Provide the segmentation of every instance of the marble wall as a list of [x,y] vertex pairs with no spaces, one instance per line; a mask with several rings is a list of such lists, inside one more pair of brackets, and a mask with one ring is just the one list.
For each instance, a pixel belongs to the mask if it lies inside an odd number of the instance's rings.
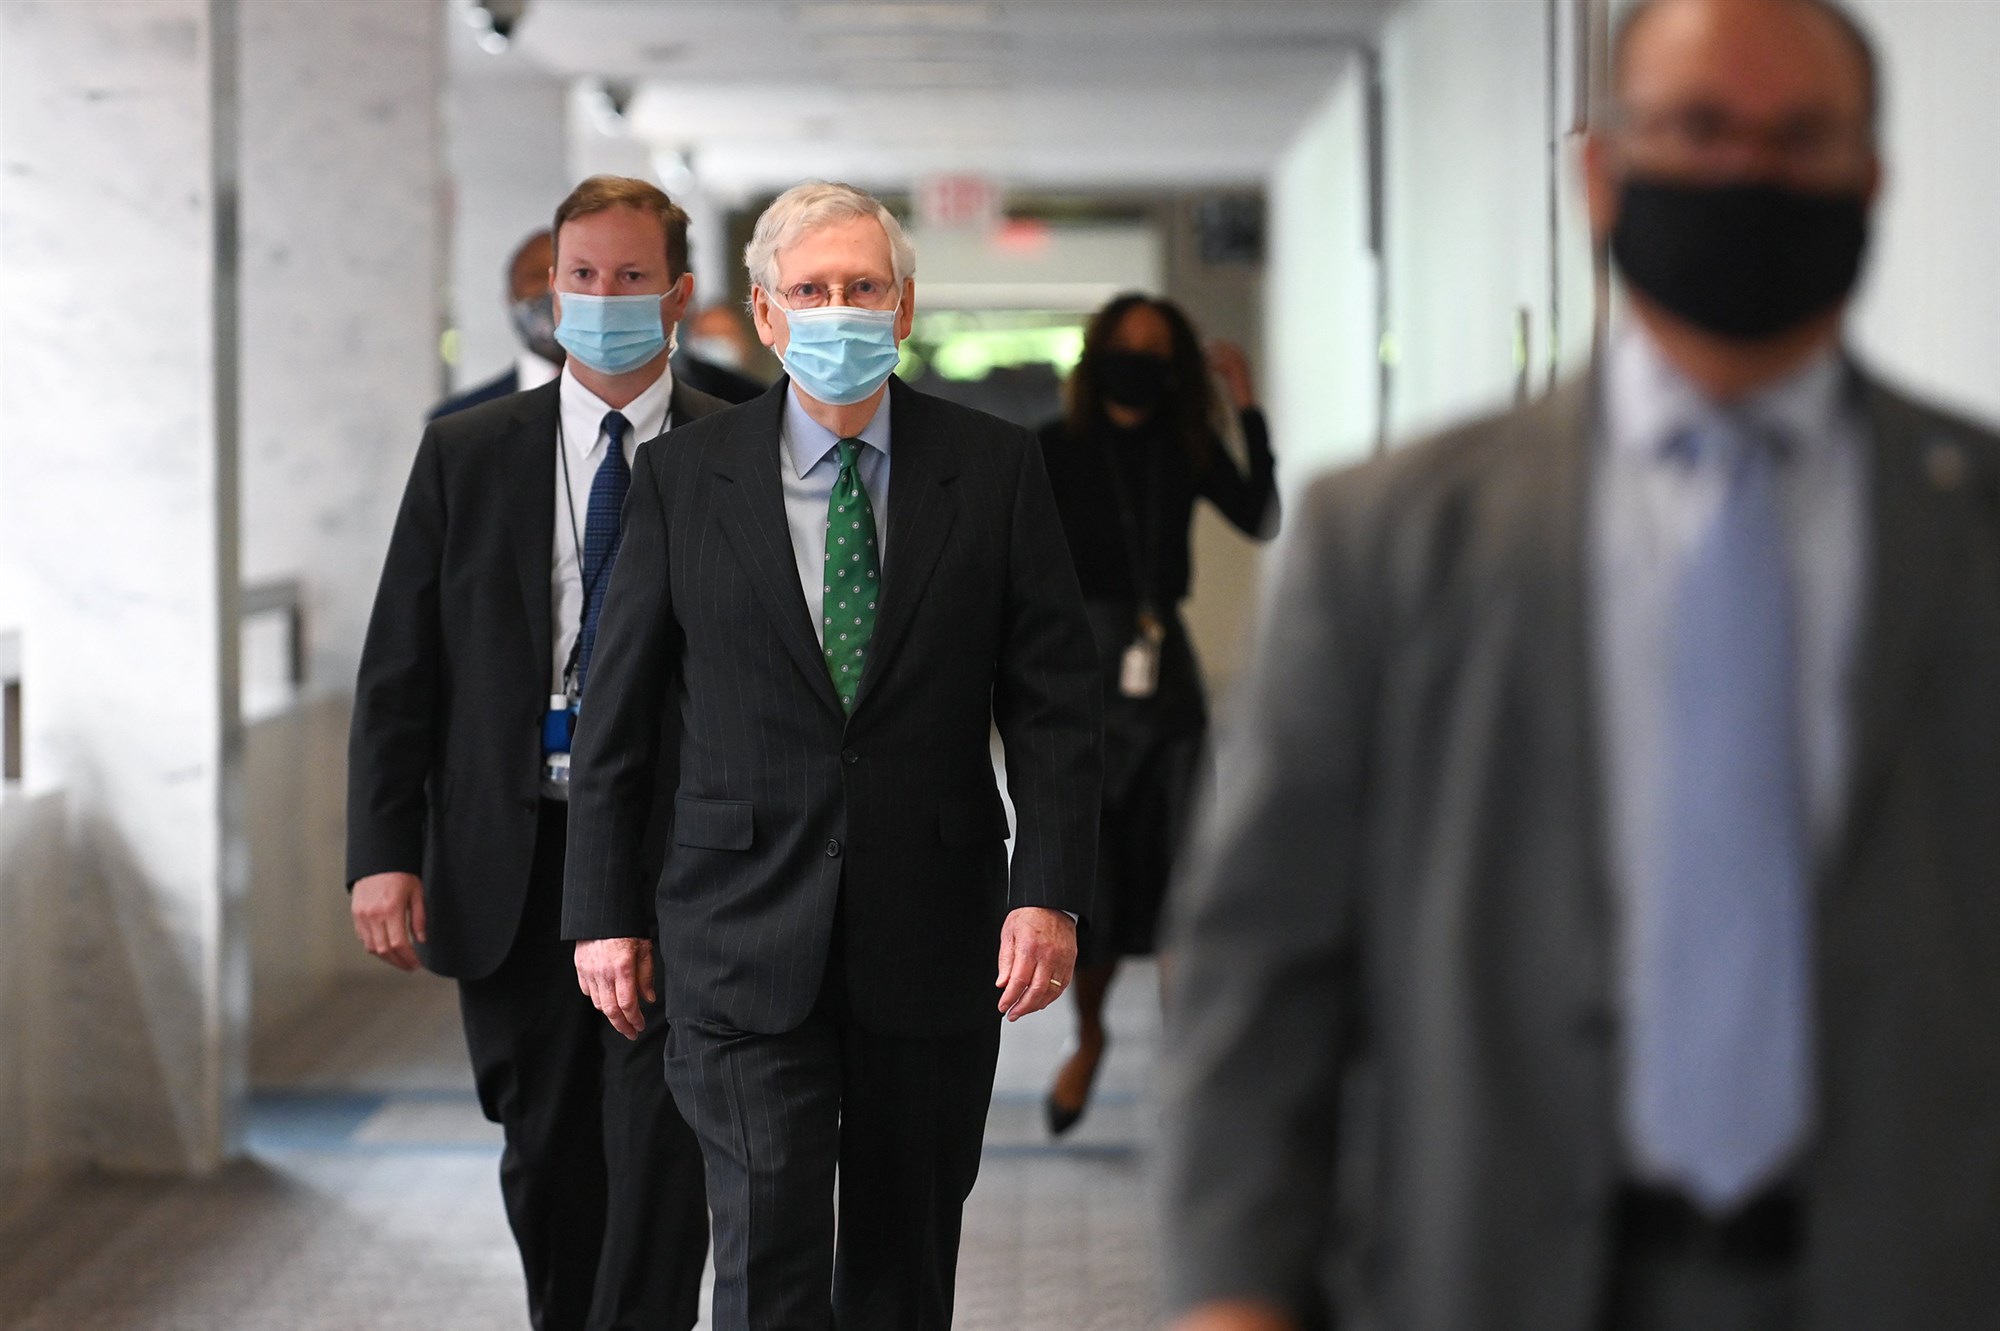
[[338,4],[249,3],[242,8],[243,575],[247,583],[297,577],[305,597],[308,692],[350,692],[387,537],[428,407],[438,398],[443,246],[440,99],[443,74],[441,0],[344,0]]
[[[208,0],[9,1],[0,14],[0,466],[0,559],[23,635],[27,792],[0,812],[0,1183],[28,1169],[82,1160],[113,1168],[207,1170],[228,1154],[244,1084],[250,1019],[293,1010],[346,967],[366,964],[346,925],[340,861],[346,700],[391,521],[438,377],[444,232],[441,172],[442,0],[348,0],[331,6]],[[307,687],[299,705],[245,735],[239,721],[239,584],[293,578],[305,589]]]
[[565,87],[561,81],[522,67],[515,56],[458,49],[470,39],[454,24],[452,74],[445,97],[446,171],[450,191],[451,323],[458,333],[459,359],[453,371],[454,387],[465,388],[487,381],[512,366],[518,345],[508,320],[504,295],[506,267],[513,251],[528,233],[547,226],[555,208],[574,183],[567,160]]
[[22,0],[0,8],[0,309],[0,432],[7,440],[0,559],[12,566],[23,637],[25,769],[35,788],[65,790],[67,885],[59,927],[43,941],[61,947],[71,1006],[56,1018],[69,1046],[81,1149],[111,1166],[204,1169],[224,1155],[229,1091],[240,1070],[239,866],[229,837],[236,802],[234,641],[235,519],[233,412],[223,396],[230,337],[216,317],[228,237],[228,106],[234,5],[227,0]]

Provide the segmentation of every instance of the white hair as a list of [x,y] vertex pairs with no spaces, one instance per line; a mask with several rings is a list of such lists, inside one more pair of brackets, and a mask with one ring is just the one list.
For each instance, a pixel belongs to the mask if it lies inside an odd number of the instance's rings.
[[873,218],[882,226],[890,245],[893,280],[898,290],[916,272],[916,250],[898,221],[882,203],[860,189],[841,183],[813,181],[793,186],[775,199],[759,217],[743,257],[751,281],[768,292],[775,288],[778,276],[777,253],[793,244],[807,231],[853,218]]

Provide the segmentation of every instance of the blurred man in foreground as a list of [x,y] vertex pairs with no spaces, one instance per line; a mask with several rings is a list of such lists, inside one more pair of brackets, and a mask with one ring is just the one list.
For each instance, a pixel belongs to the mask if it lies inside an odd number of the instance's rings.
[[1586,148],[1592,221],[1617,263],[1634,317],[1590,382],[1322,482],[1310,492],[1267,614],[1245,711],[1220,766],[1221,804],[1181,898],[1164,1182],[1172,1307],[1181,1331],[1266,1331],[1320,1323],[1394,1331],[1973,1331],[2000,1309],[2000,781],[2000,538],[1994,437],[1891,392],[1843,354],[1840,331],[1878,185],[1874,56],[1850,18],[1823,0],[1649,0],[1632,9],[1616,42],[1615,114]]

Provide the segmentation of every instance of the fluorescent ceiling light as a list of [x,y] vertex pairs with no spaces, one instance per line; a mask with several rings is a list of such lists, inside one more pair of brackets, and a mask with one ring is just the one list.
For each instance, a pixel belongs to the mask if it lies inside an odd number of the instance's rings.
[[961,30],[991,27],[996,19],[995,6],[977,0],[966,0],[962,3],[875,3],[871,2],[831,3],[823,2],[803,4],[795,10],[795,19],[802,26],[815,31],[880,31],[902,29]]

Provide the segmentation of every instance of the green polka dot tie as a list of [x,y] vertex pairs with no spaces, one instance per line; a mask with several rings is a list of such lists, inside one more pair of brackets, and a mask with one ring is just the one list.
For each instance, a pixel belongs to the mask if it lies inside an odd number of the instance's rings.
[[838,442],[840,468],[829,499],[823,582],[823,621],[824,649],[829,673],[846,710],[852,712],[876,621],[880,574],[876,524],[870,499],[859,477],[856,464],[863,443],[849,437]]

